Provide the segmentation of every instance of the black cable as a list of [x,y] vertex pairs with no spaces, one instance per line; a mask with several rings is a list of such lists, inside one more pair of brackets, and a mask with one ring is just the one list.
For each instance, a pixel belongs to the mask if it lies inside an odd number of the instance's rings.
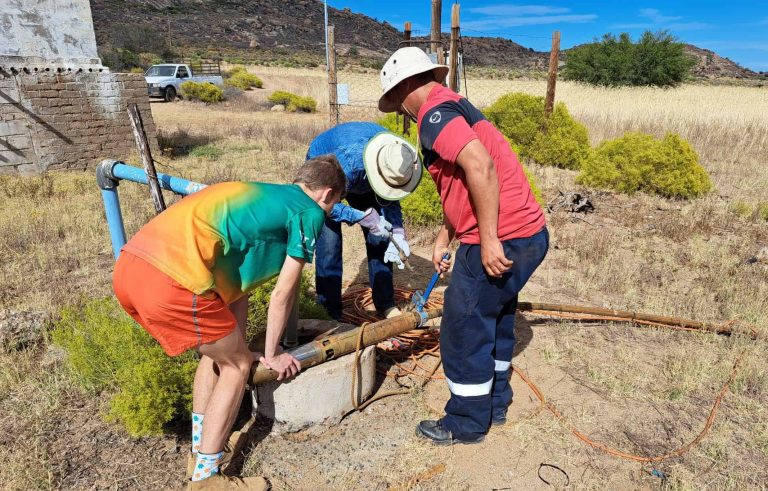
[[539,479],[549,486],[553,485],[548,481],[542,477],[541,472],[542,468],[549,468],[554,469],[558,471],[564,475],[566,480],[565,484],[560,487],[566,487],[570,484],[570,479],[567,473],[561,468],[555,465],[551,464],[544,463],[540,463],[537,472]]

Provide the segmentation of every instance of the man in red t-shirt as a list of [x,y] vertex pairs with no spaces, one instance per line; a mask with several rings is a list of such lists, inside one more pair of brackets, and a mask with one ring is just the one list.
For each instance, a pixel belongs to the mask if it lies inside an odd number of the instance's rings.
[[397,50],[386,62],[381,72],[383,94],[379,101],[380,111],[404,113],[417,123],[423,162],[435,182],[443,205],[444,221],[433,247],[433,262],[437,271],[443,272],[450,265],[440,260],[454,237],[461,242],[455,256],[455,266],[446,293],[441,329],[441,354],[451,397],[445,408],[446,415],[439,420],[421,421],[417,428],[417,434],[438,444],[475,443],[482,441],[491,424],[505,424],[508,405],[512,399],[509,372],[514,346],[514,320],[518,294],[548,252],[549,238],[542,209],[535,200],[520,163],[504,137],[469,101],[442,85],[448,71],[446,66],[434,64],[420,48],[408,47]]

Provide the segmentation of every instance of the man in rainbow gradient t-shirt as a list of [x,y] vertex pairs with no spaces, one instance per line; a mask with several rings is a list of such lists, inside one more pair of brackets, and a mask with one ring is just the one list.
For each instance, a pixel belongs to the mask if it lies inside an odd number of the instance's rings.
[[[294,357],[280,349],[278,343],[287,320],[304,264],[312,261],[316,243],[326,216],[343,195],[347,184],[344,173],[334,155],[324,155],[306,162],[299,171],[293,184],[271,184],[255,182],[229,182],[212,185],[181,200],[147,223],[123,248],[115,268],[113,284],[117,298],[125,310],[158,341],[168,356],[176,356],[191,348],[197,349],[201,356],[193,387],[193,425],[188,490],[219,489],[268,490],[268,483],[261,477],[231,478],[218,473],[221,462],[232,458],[223,451],[240,405],[252,364],[258,362],[277,372],[279,381],[294,375],[302,368]],[[246,344],[245,333],[249,292],[276,275],[278,279],[270,300],[264,354],[251,352]]]

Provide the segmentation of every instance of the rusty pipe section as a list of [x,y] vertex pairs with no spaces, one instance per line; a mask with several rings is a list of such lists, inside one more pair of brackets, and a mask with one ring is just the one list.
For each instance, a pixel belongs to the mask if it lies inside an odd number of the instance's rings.
[[[335,329],[318,339],[287,351],[300,361],[302,370],[340,357],[356,350],[358,337],[362,328],[362,343],[364,347],[374,345],[382,341],[419,327],[423,322],[422,316],[416,312],[407,312],[402,315],[357,327],[351,327],[339,330]],[[260,364],[251,370],[251,382],[255,385],[277,379],[277,373]],[[442,307],[424,311],[427,320],[442,316]]]

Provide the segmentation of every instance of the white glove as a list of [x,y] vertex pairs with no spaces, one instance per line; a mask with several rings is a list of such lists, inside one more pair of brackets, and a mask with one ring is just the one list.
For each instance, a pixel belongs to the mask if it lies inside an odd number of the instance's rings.
[[401,258],[397,248],[393,242],[397,244],[403,252],[406,257],[409,257],[411,252],[408,244],[405,238],[404,231],[403,229],[398,228],[393,230],[389,245],[385,253],[384,258],[385,263],[390,262],[396,265],[400,270],[404,269],[405,265]]

